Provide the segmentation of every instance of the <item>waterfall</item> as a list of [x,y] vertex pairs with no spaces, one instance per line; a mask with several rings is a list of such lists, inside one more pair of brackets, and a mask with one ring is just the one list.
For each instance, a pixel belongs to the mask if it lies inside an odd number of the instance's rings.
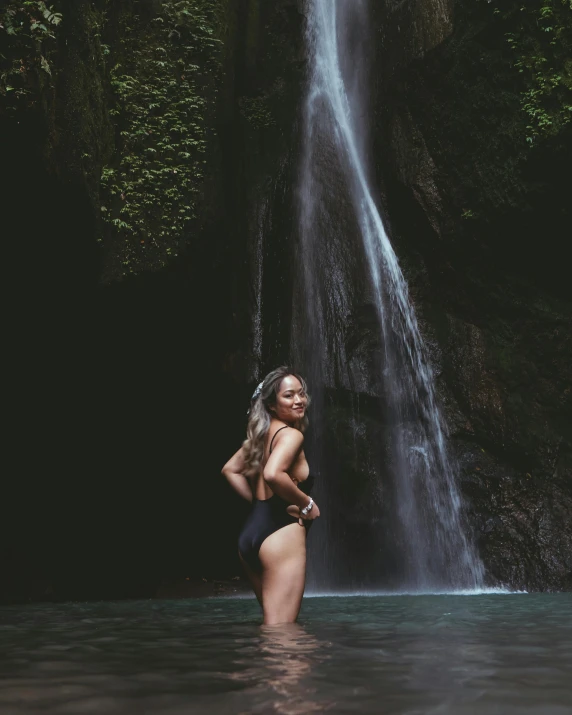
[[[293,307],[293,356],[304,369],[317,397],[312,409],[315,424],[325,419],[325,391],[346,388],[352,392],[372,391],[363,365],[350,354],[348,334],[357,303],[370,303],[379,342],[377,394],[383,396],[383,418],[388,434],[383,479],[390,482],[384,493],[392,496],[392,526],[384,534],[401,565],[398,587],[413,590],[466,589],[482,587],[483,567],[465,530],[454,465],[447,452],[447,429],[436,400],[434,379],[405,280],[388,235],[372,189],[367,158],[367,38],[367,0],[307,0],[307,39],[309,74],[304,113],[304,129],[299,192],[300,237],[298,283]],[[348,529],[342,537],[336,524],[326,516],[336,497],[328,487],[328,475],[320,473],[319,499],[326,523],[316,562],[321,588],[337,582],[333,575],[340,561],[342,542],[353,538]],[[315,461],[322,465],[321,437],[315,440]],[[374,486],[368,499],[377,499]],[[363,285],[354,276],[363,274]]]
[[256,210],[256,223],[254,229],[254,239],[250,248],[251,268],[254,280],[254,304],[252,313],[253,355],[253,362],[250,377],[251,381],[258,381],[261,376],[263,333],[263,286],[264,264],[264,237],[267,226],[267,200],[262,200]]

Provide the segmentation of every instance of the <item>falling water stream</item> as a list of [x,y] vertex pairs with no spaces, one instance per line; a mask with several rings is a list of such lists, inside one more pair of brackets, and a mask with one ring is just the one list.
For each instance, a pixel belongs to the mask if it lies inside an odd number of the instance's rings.
[[251,260],[253,268],[254,282],[254,306],[252,326],[253,338],[253,363],[250,377],[253,381],[257,381],[260,376],[260,366],[262,362],[263,324],[262,316],[263,312],[263,274],[264,258],[263,254],[264,246],[264,237],[267,208],[266,202],[263,201],[257,210],[256,217],[257,218],[253,246],[251,246]]
[[[478,589],[483,585],[483,567],[466,533],[453,464],[447,453],[447,430],[436,400],[434,379],[400,265],[387,234],[370,177],[367,156],[367,45],[368,39],[367,0],[308,0],[306,34],[309,65],[299,192],[300,216],[300,269],[294,309],[293,353],[307,373],[317,398],[312,414],[323,420],[324,392],[331,388],[368,389],[364,373],[346,347],[355,304],[361,301],[371,304],[380,345],[376,366],[388,435],[388,453],[383,469],[384,479],[391,481],[390,493],[394,502],[394,526],[387,538],[401,563],[400,587],[415,591]],[[328,587],[329,575],[338,560],[335,553],[321,563],[320,585]],[[335,525],[329,524],[317,549],[324,553],[331,547]],[[326,489],[321,489],[321,500],[331,501]],[[361,271],[364,279],[355,281]]]

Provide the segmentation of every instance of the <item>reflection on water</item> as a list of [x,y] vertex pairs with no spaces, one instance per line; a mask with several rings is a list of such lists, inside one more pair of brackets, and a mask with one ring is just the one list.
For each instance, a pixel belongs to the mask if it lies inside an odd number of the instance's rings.
[[256,601],[219,599],[52,605],[0,608],[0,714],[5,715],[49,715],[91,713],[110,715],[248,714],[361,713],[399,715],[572,715],[572,594],[311,598],[304,601],[300,625],[261,627]]
[[328,657],[327,650],[331,644],[320,640],[299,624],[285,624],[287,625],[261,626],[257,637],[253,642],[255,648],[234,661],[238,669],[228,675],[231,679],[246,685],[256,683],[262,697],[256,712],[275,712],[284,715],[298,715],[324,711],[328,704],[315,699],[316,688],[307,684],[313,668]]
[[285,715],[302,715],[306,713],[322,712],[326,708],[327,703],[317,701],[312,697],[316,692],[316,688],[307,685],[313,666],[323,661],[327,656],[326,650],[329,644],[325,642],[321,642],[298,624],[262,626],[259,646],[261,657],[257,665],[259,669],[258,678],[281,698],[272,702],[273,711]]

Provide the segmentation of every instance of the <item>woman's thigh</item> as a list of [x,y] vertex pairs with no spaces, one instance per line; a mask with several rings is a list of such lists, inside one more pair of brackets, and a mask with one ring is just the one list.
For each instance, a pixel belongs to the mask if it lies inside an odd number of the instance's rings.
[[306,531],[304,527],[296,523],[281,528],[269,536],[263,543],[260,549],[259,556],[262,567],[262,596],[264,619],[264,624],[272,624],[290,622],[294,622],[298,616],[304,591],[306,564]]
[[262,607],[262,582],[261,575],[257,573],[252,570],[244,559],[239,550],[239,558],[241,562],[245,572],[249,580],[255,593],[257,600]]

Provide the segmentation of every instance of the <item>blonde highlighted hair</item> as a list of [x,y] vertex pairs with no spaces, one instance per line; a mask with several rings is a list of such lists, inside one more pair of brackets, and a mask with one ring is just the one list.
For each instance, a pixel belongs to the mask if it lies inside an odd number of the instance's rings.
[[[276,404],[276,396],[285,377],[290,376],[296,377],[300,382],[306,394],[309,406],[310,401],[305,380],[298,374],[286,366],[281,366],[268,374],[261,383],[260,390],[255,392],[249,413],[247,428],[247,437],[243,444],[245,466],[244,473],[248,476],[254,476],[259,472],[264,456],[264,446],[265,438],[270,426],[273,415],[270,409]],[[308,420],[305,415],[299,427],[302,432],[308,427]]]

